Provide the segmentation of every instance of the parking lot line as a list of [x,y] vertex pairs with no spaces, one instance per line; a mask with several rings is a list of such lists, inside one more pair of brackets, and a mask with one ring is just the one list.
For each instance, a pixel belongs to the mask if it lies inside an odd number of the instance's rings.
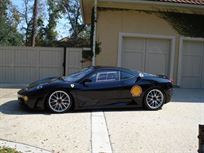
[[111,146],[108,132],[106,124],[105,117],[103,112],[92,112],[92,153],[112,153],[112,149]]

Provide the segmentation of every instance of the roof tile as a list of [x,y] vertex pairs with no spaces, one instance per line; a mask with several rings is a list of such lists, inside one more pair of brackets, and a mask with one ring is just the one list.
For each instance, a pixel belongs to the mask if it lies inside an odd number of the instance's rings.
[[157,1],[165,2],[178,3],[189,4],[200,5],[204,5],[204,0],[159,0]]

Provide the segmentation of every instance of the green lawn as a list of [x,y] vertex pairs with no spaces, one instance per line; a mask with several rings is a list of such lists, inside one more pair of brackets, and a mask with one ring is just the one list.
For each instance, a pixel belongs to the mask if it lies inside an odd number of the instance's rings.
[[20,152],[15,149],[7,147],[1,147],[0,145],[0,153],[23,153],[21,152]]

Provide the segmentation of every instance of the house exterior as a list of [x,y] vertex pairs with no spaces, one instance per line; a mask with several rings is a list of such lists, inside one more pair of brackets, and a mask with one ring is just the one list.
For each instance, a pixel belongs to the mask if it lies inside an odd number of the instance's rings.
[[101,43],[101,52],[96,57],[96,65],[101,65],[120,66],[132,69],[158,74],[165,74],[175,81],[173,82],[177,85],[184,88],[204,88],[204,39],[199,36],[195,37],[184,36],[173,27],[168,20],[161,16],[162,13],[169,13],[193,15],[198,16],[204,19],[204,0],[81,0],[81,6],[84,22],[88,24],[93,23],[94,6],[96,9],[96,36],[95,34],[96,41]]

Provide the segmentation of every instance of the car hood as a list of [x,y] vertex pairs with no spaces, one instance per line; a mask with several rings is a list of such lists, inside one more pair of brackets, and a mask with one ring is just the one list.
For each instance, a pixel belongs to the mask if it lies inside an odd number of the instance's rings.
[[48,84],[61,80],[63,81],[64,80],[60,77],[49,77],[47,78],[43,78],[45,79],[38,80],[29,84],[28,83],[27,89],[33,88],[39,85],[43,85]]

